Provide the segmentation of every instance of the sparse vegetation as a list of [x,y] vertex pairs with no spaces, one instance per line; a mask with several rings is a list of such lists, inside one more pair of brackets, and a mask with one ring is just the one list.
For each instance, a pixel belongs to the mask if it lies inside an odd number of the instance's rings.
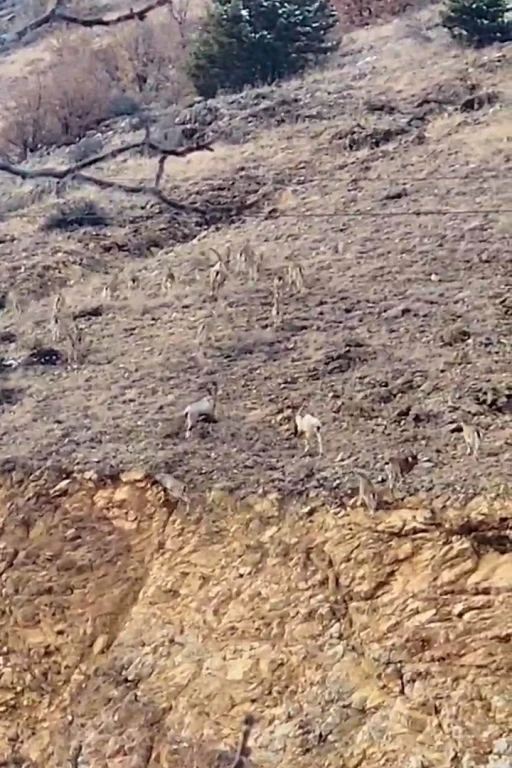
[[267,84],[301,72],[309,65],[317,62],[336,49],[338,42],[330,37],[330,33],[337,24],[337,14],[328,0],[238,0],[215,0],[190,54],[187,70],[198,93],[205,98],[213,97],[219,90],[239,91],[248,85]]
[[[507,753],[509,631],[510,512],[493,493],[492,503],[463,510],[458,497],[510,481],[510,214],[506,168],[510,135],[506,51],[464,54],[426,11],[420,20],[427,42],[413,36],[410,19],[352,35],[341,62],[278,85],[220,97],[211,108],[215,152],[181,161],[159,152],[128,119],[111,123],[100,139],[107,157],[94,170],[69,168],[78,144],[31,158],[16,168],[0,158],[5,189],[30,188],[35,174],[54,171],[58,211],[38,228],[50,202],[39,198],[14,216],[0,215],[2,313],[0,398],[2,450],[2,636],[0,753],[7,764],[56,768],[110,764],[164,768],[316,768],[327,765],[422,765],[424,755],[458,754],[462,766]],[[131,87],[130,67],[125,81],[112,69],[107,76],[140,104],[153,99],[152,77]],[[92,173],[105,183],[92,198],[77,200],[78,186]],[[247,742],[253,718],[246,716],[236,749],[240,717],[253,705],[260,716],[252,751]],[[165,204],[147,192],[154,179],[182,205]],[[442,707],[424,707],[426,684]],[[499,108],[478,97],[499,93]],[[96,155],[85,137],[81,159]],[[94,222],[109,225],[98,231],[81,229]],[[228,142],[233,126],[241,143]],[[9,306],[11,286],[20,300]]]
[[340,22],[344,29],[355,27],[363,27],[381,21],[396,18],[408,11],[416,5],[421,4],[416,0],[332,0],[339,16]]
[[103,142],[101,136],[92,136],[90,137],[86,137],[68,150],[68,156],[71,162],[77,163],[95,156],[101,152],[103,148]]
[[108,217],[104,210],[92,198],[80,198],[61,203],[56,210],[47,215],[42,225],[44,231],[58,230],[65,231],[73,230],[84,227],[98,227],[107,225],[109,221]]
[[106,121],[116,117],[136,114],[143,105],[160,99],[166,103],[175,103],[187,87],[178,73],[177,65],[183,55],[181,47],[172,45],[173,39],[179,39],[175,21],[170,18],[158,26],[148,20],[120,31],[99,42],[90,31],[74,32],[72,36],[59,33],[55,38],[52,59],[48,67],[29,79],[18,81],[12,94],[8,117],[4,120],[0,136],[0,150],[23,159],[30,153],[47,147],[73,144]]
[[443,25],[454,39],[466,45],[481,47],[492,44],[512,41],[512,22],[508,0],[447,0],[446,6],[441,15],[441,20]]

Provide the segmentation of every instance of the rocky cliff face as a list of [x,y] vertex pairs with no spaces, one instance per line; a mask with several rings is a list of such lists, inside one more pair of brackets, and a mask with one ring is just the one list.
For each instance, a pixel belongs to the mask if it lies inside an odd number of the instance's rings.
[[256,766],[346,766],[427,768],[437,766],[505,768],[512,766],[512,502],[504,500],[475,500],[463,509],[451,508],[447,499],[433,501],[431,508],[401,508],[369,518],[361,509],[337,510],[312,502],[307,507],[277,498],[235,500],[215,491],[185,509],[151,478],[134,471],[118,478],[5,475],[1,492],[0,756],[9,765],[65,766],[206,766],[225,763],[235,748],[243,716],[250,711],[259,719],[252,738],[251,759]]

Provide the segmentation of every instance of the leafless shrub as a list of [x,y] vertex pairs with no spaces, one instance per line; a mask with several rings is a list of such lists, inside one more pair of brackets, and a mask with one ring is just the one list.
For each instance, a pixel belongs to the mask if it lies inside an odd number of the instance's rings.
[[207,351],[209,346],[209,342],[213,326],[213,317],[208,317],[199,323],[196,334],[195,341],[199,360],[201,363],[205,363],[207,358]]
[[42,228],[45,231],[59,230],[66,231],[84,227],[97,227],[106,226],[109,222],[107,215],[95,201],[91,198],[80,198],[60,204],[57,210],[49,214],[43,221]]
[[62,321],[60,316],[56,315],[52,315],[50,322],[50,333],[52,342],[56,343],[60,341],[62,333]]
[[141,103],[150,103],[156,98],[167,103],[176,103],[186,85],[180,73],[180,68],[189,35],[185,12],[185,19],[180,23],[171,15],[154,20],[149,18],[138,24],[128,24],[111,35],[108,43],[101,47],[98,52],[99,60],[110,79],[116,86],[118,93],[111,106],[122,106],[121,95],[125,98],[124,108],[131,108],[121,114],[134,114]]
[[196,337],[196,343],[199,348],[203,348],[208,341],[211,333],[212,327],[212,318],[210,317],[200,322],[197,330]]
[[35,202],[34,193],[34,189],[28,186],[24,185],[17,187],[8,187],[4,188],[0,193],[0,214],[9,214],[23,209],[31,205]]
[[63,310],[65,303],[64,297],[62,293],[58,293],[55,297],[52,306],[50,321],[50,330],[52,342],[55,343],[59,341],[61,337],[63,328]]
[[192,23],[190,17],[190,0],[169,0],[168,11],[171,18],[174,21],[182,50],[185,51],[193,31]]
[[28,153],[48,146],[69,144],[84,136],[90,130],[96,127],[109,117],[109,105],[114,93],[114,85],[102,67],[90,43],[78,40],[71,49],[64,41],[47,70],[17,83],[12,98],[8,118],[4,121],[0,144],[4,151],[14,151],[24,158]]
[[52,316],[59,316],[61,313],[65,305],[65,299],[63,293],[59,292],[54,298],[52,305]]
[[99,136],[91,136],[85,138],[68,150],[68,156],[71,162],[77,163],[95,156],[101,152],[103,148],[103,139]]
[[0,213],[12,213],[23,209],[55,196],[57,186],[56,181],[49,179],[40,179],[29,184],[13,185],[1,183],[0,188]]
[[31,152],[48,146],[72,144],[108,119],[123,114],[134,114],[141,103],[149,103],[160,97],[166,103],[175,103],[189,86],[180,72],[180,60],[183,55],[181,41],[186,25],[169,16],[156,22],[149,18],[136,24],[130,23],[108,34],[100,45],[91,30],[58,33],[54,40],[53,59],[45,70],[16,82],[0,139],[0,150],[24,158]]

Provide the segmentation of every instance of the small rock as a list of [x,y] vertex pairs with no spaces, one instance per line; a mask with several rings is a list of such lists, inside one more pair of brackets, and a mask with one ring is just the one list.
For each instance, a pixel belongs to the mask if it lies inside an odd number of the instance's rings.
[[108,644],[108,636],[105,634],[100,634],[96,639],[94,643],[92,648],[92,652],[95,656],[100,654],[107,648]]
[[133,469],[121,474],[120,478],[122,482],[127,483],[133,483],[142,481],[146,478],[147,474],[144,470],[140,469]]
[[512,756],[512,739],[501,738],[494,742],[493,749],[493,754]]

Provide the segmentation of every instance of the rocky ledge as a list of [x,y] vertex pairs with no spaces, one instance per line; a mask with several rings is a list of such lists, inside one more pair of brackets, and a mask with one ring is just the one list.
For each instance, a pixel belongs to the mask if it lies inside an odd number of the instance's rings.
[[256,766],[403,768],[462,767],[512,768],[512,501],[504,499],[476,499],[457,509],[440,500],[419,507],[413,500],[371,518],[362,510],[326,506],[324,502],[301,504],[275,497],[236,499],[213,489],[208,496],[181,502],[153,478],[135,471],[117,476],[10,473],[2,477],[0,515],[0,757],[4,765],[142,768],[232,765],[244,715],[255,715],[250,760]]

